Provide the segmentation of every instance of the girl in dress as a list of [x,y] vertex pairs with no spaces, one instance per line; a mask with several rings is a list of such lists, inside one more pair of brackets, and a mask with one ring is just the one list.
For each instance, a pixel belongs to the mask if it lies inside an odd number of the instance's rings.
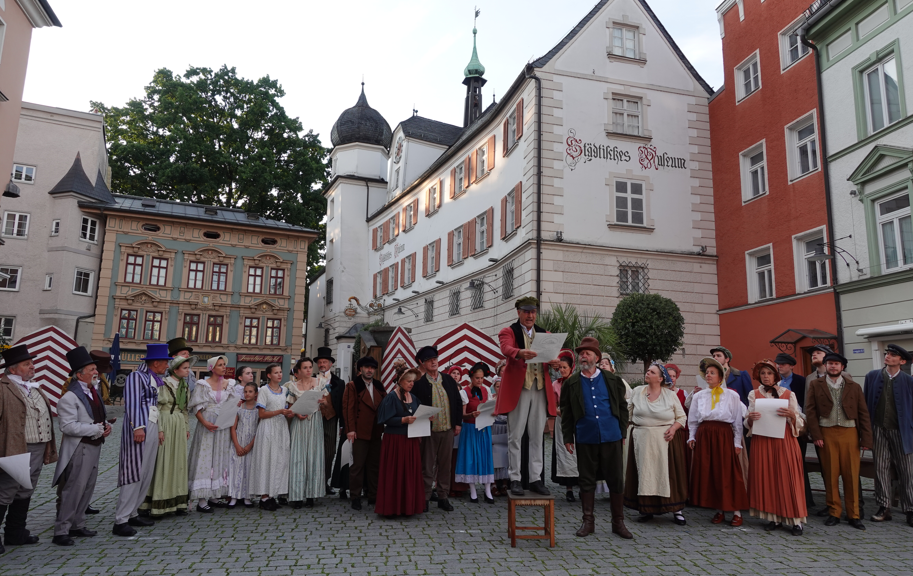
[[189,412],[195,416],[197,421],[188,456],[189,484],[189,497],[191,501],[198,500],[197,512],[212,513],[212,506],[223,507],[228,505],[218,500],[228,494],[228,481],[231,449],[230,428],[219,430],[215,424],[222,406],[231,403],[237,404],[239,400],[232,381],[224,378],[227,364],[227,356],[216,356],[208,360],[209,377],[197,381],[188,406]]
[[249,383],[254,383],[255,387],[253,369],[248,366],[239,366],[236,371],[237,380],[235,382],[235,386],[236,392],[239,398],[243,398],[243,388]]
[[[325,393],[319,404],[319,413],[307,415],[293,414],[290,423],[290,442],[291,450],[289,468],[289,486],[288,499],[296,509],[301,508],[304,500],[304,507],[311,508],[314,504],[314,499],[325,495],[325,473],[323,423],[324,417],[332,418],[336,414]],[[289,406],[293,405],[304,392],[316,389],[318,385],[318,379],[312,376],[313,362],[310,358],[301,358],[296,363],[293,371],[296,381],[287,383]]]
[[380,404],[377,413],[378,423],[386,425],[382,441],[377,497],[375,512],[388,518],[398,515],[410,516],[424,511],[425,502],[420,447],[422,438],[408,438],[408,426],[417,419],[413,415],[421,403],[411,392],[415,380],[421,377],[421,373],[416,369],[408,369],[403,365],[399,371],[395,393],[387,394]]
[[470,384],[461,390],[463,405],[463,419],[464,425],[459,436],[459,452],[455,469],[455,481],[469,483],[471,503],[479,503],[476,491],[476,483],[483,484],[485,491],[485,502],[492,505],[494,501],[491,491],[491,486],[494,481],[494,472],[491,433],[491,426],[480,429],[476,429],[476,419],[479,415],[478,406],[490,400],[490,393],[484,382],[490,371],[485,363],[477,363],[469,370]]
[[[250,380],[243,387],[243,402],[239,409],[234,425],[230,429],[233,448],[230,461],[229,484],[230,508],[236,507],[238,499],[243,499],[245,508],[255,506],[250,499],[251,493],[249,489],[250,471],[250,464],[251,460],[248,456],[253,448],[259,420],[257,405],[258,387]],[[250,373],[252,378],[252,371],[247,368]]]
[[259,418],[257,437],[252,453],[252,472],[249,484],[250,493],[260,497],[259,507],[264,510],[275,511],[279,506],[275,498],[288,494],[290,447],[290,438],[288,421],[294,414],[287,406],[288,388],[280,383],[283,376],[281,365],[271,364],[266,367],[267,384],[259,389],[257,403]]
[[[554,423],[552,450],[552,481],[566,488],[566,501],[576,502],[572,487],[578,484],[578,476],[576,455],[568,452],[566,448],[561,429],[561,416],[559,411]],[[573,351],[564,348],[559,354],[559,378],[553,379],[552,384],[555,394],[559,399],[562,383],[573,373],[575,366]]]

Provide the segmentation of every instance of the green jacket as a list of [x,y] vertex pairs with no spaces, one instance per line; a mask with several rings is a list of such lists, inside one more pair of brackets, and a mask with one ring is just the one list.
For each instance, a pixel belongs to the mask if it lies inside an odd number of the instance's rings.
[[[576,423],[585,416],[585,411],[580,372],[577,372],[569,377],[562,385],[559,405],[561,413],[561,423],[563,436],[566,443],[575,443]],[[612,413],[618,421],[623,437],[628,427],[629,414],[625,397],[626,389],[622,379],[609,371],[601,370],[610,401]]]

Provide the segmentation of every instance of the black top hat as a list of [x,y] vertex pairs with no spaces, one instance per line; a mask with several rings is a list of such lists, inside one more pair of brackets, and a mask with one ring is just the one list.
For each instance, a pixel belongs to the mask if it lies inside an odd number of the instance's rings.
[[30,354],[26,345],[22,344],[23,345],[14,346],[0,352],[0,355],[2,355],[4,367],[10,367],[14,365],[27,360],[36,358],[36,356]]
[[831,352],[825,355],[824,361],[825,364],[830,361],[834,361],[842,363],[845,369],[848,363],[847,359],[843,356],[835,352]]
[[437,348],[433,346],[425,346],[418,350],[415,357],[416,361],[420,364],[424,363],[424,362],[433,358],[437,358],[439,355]]
[[181,351],[185,350],[192,354],[193,350],[188,344],[184,337],[178,337],[173,339],[172,339],[167,342],[169,355],[173,357]]
[[780,353],[776,356],[775,363],[778,364],[788,364],[794,366],[797,364],[796,359],[792,356],[788,354],[784,353]]
[[913,361],[913,354],[898,345],[894,344],[888,344],[886,347],[886,353],[889,352],[893,353],[897,355],[907,362]]
[[364,356],[359,359],[357,363],[357,369],[360,369],[365,366],[370,367],[377,368],[378,364],[377,360],[370,356]]
[[86,366],[97,363],[95,361],[85,347],[80,346],[71,350],[66,353],[67,360],[70,365],[70,375],[74,374],[79,370]]
[[315,361],[321,359],[327,359],[331,361],[331,362],[335,364],[335,359],[332,355],[332,349],[329,347],[318,347],[317,354],[314,359]]

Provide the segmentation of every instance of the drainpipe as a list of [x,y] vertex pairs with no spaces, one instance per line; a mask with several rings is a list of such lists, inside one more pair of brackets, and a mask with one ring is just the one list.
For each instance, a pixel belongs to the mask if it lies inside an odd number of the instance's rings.
[[541,301],[542,287],[541,277],[542,273],[541,255],[542,235],[542,181],[542,110],[541,79],[533,71],[533,65],[527,65],[526,71],[526,77],[532,79],[536,82],[536,196],[536,298]]
[[[827,227],[827,240],[833,254],[835,248],[833,217],[833,209],[831,195],[829,165],[827,158],[826,122],[824,116],[824,100],[821,82],[820,53],[816,45],[808,41],[806,34],[810,23],[808,19],[799,31],[799,40],[813,51],[818,105],[818,126],[820,134],[820,147],[822,159],[822,170],[824,181]],[[837,328],[838,348],[845,354],[840,293],[835,289],[839,282],[838,274],[834,273],[832,275]],[[836,260],[833,259],[832,272],[837,272]],[[830,10],[820,10],[825,13]]]

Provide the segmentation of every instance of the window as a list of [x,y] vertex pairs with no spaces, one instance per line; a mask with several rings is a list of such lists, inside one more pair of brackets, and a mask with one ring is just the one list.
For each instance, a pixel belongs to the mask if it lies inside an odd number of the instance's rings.
[[284,295],[284,287],[285,269],[270,269],[269,292],[270,295]]
[[487,145],[481,147],[477,149],[476,158],[476,178],[478,179],[484,176],[487,172],[487,164],[486,160],[487,152]]
[[760,70],[758,53],[756,52],[735,69],[736,93],[737,101],[744,99],[760,88]]
[[143,333],[143,339],[147,341],[156,341],[160,340],[162,317],[163,316],[162,312],[146,312]]
[[905,190],[902,194],[883,201],[876,204],[876,214],[881,251],[881,258],[884,271],[892,271],[913,265],[913,223],[911,219],[910,200],[909,193]]
[[770,246],[768,246],[747,254],[748,268],[749,298],[751,302],[757,302],[775,297],[774,290],[772,252]]
[[829,272],[827,260],[817,260],[812,258],[825,253],[824,246],[825,241],[822,233],[817,233],[814,235],[798,239],[799,247],[802,257],[799,261],[801,269],[800,274],[804,290],[811,290],[829,285]]
[[51,274],[46,274],[44,288],[44,290],[51,290],[53,285],[53,275]]
[[157,225],[153,224],[144,224],[143,223],[142,228],[145,232],[156,233],[160,231],[161,227]]
[[221,233],[213,231],[204,231],[202,234],[203,237],[207,239],[213,240],[217,240],[221,238]]
[[517,141],[516,133],[517,115],[515,110],[508,117],[507,144],[507,149],[510,150],[514,145]]
[[264,344],[270,346],[280,346],[281,319],[266,319],[266,325],[265,340]]
[[455,188],[454,195],[458,195],[462,193],[465,189],[464,182],[464,167],[463,162],[456,167],[455,172]]
[[805,21],[805,18],[800,18],[780,34],[781,69],[785,70],[800,60],[809,53],[809,48],[801,42],[798,30]]
[[849,48],[852,44],[852,35],[850,30],[831,42],[827,44],[827,55],[829,60],[833,60],[837,56]]
[[612,27],[612,46],[611,51],[613,55],[622,56],[629,58],[638,58],[637,43],[637,36],[638,32],[636,29],[624,27]]
[[763,142],[746,151],[741,154],[743,201],[751,200],[767,193],[767,177],[766,170],[765,147]]
[[437,242],[431,242],[427,247],[428,262],[427,263],[427,274],[434,274],[436,270],[437,266],[436,266],[438,255],[436,250],[437,246]]
[[259,342],[259,330],[260,322],[259,318],[244,318],[244,325],[242,343],[248,345],[257,345]]
[[393,263],[387,267],[388,280],[386,288],[387,288],[387,293],[390,294],[394,293],[397,287],[398,283],[398,272],[399,272],[397,263]]
[[58,236],[60,232],[60,220],[54,220],[52,221],[51,230],[51,236]]
[[203,289],[205,269],[205,262],[193,261],[189,263],[188,286],[189,289]]
[[483,280],[474,280],[469,282],[470,291],[471,309],[474,310],[482,309],[484,302],[484,284]]
[[119,331],[120,337],[130,339],[135,339],[136,335],[136,331],[138,314],[138,310],[129,310],[123,309],[120,313]]
[[376,298],[384,293],[383,286],[383,272],[382,270],[374,274],[374,297]]
[[[332,220],[334,218],[335,208],[335,198],[331,198],[329,202],[328,209],[328,220]],[[334,159],[334,167],[335,165],[335,160],[337,159]]]
[[501,286],[502,300],[508,300],[514,297],[514,266],[513,262],[508,262],[502,269],[502,281]]
[[197,342],[199,338],[200,320],[200,314],[184,314],[183,337],[189,342]]
[[433,322],[434,318],[434,301],[433,297],[429,298],[424,298],[424,322],[427,323]]
[[209,316],[207,319],[206,343],[221,343],[222,338],[223,316]]
[[874,133],[895,122],[901,118],[899,85],[895,58],[891,57],[875,66],[864,73],[864,82],[866,110],[869,132]]
[[439,201],[438,200],[438,195],[439,193],[437,184],[430,187],[428,196],[430,207],[428,211],[433,212],[437,209]]
[[483,213],[476,217],[476,241],[475,245],[476,249],[476,253],[482,252],[487,249],[487,214]]
[[649,292],[649,284],[648,269],[647,265],[633,262],[620,262],[618,267],[619,277],[619,294],[623,296],[628,294],[637,293],[645,294]]
[[899,12],[909,5],[913,2],[913,0],[895,0],[895,5],[896,9],[894,13]]
[[3,236],[12,237],[19,237],[23,238],[27,237],[29,220],[29,214],[10,212],[4,212]]
[[505,204],[505,211],[506,233],[509,234],[516,228],[515,213],[516,208],[515,199],[515,192],[513,190],[507,194]]
[[643,226],[645,223],[644,196],[643,183],[633,181],[615,180],[615,219],[616,223],[639,225]]
[[395,190],[399,188],[399,184],[400,168],[396,168],[394,173],[393,184],[393,190]]
[[82,217],[80,239],[87,242],[96,243],[97,239],[98,221],[92,218],[86,217]]
[[22,267],[14,267],[0,266],[0,290],[9,291],[18,291],[20,286],[21,271]]
[[818,170],[818,151],[815,118],[814,113],[798,121],[791,126],[787,128],[788,142],[788,154],[790,162],[789,170],[791,179],[796,179]]
[[457,288],[450,291],[449,296],[449,316],[453,317],[460,315],[460,290],[461,289]]
[[411,285],[412,281],[412,272],[414,264],[412,255],[411,255],[403,259],[403,286]]
[[247,291],[253,293],[262,293],[263,273],[263,267],[250,267],[248,273],[248,282]]
[[142,282],[143,263],[144,257],[140,255],[128,255],[126,259],[126,266],[124,283],[134,283],[138,284]]
[[228,264],[213,264],[211,283],[211,290],[222,291],[226,291],[227,283]]
[[35,179],[36,168],[32,166],[13,164],[12,181],[29,184],[33,184]]
[[451,259],[453,264],[463,261],[463,227],[461,226],[452,231],[453,238],[451,248]]
[[858,22],[856,26],[857,30],[858,38],[862,39],[874,30],[880,25],[888,20],[890,16],[887,2],[875,10],[869,15]]
[[82,295],[91,296],[91,286],[94,272],[88,270],[76,269],[75,273],[73,291],[74,294]]
[[411,201],[405,208],[405,220],[403,228],[407,230],[413,228],[414,209],[414,205]]
[[15,319],[14,317],[0,317],[0,339],[6,340],[7,342],[11,342],[13,338]]
[[613,98],[612,103],[613,131],[620,134],[641,135],[641,101],[636,99],[624,98]]
[[164,258],[153,257],[151,261],[150,276],[149,283],[154,286],[166,286],[168,260]]

